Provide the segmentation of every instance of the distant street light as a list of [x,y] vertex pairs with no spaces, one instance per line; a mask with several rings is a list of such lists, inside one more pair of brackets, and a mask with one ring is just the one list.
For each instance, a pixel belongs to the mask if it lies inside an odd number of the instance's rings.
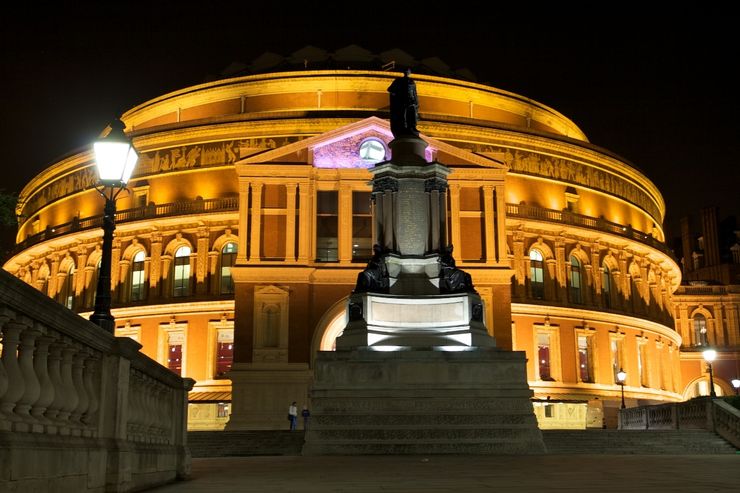
[[89,319],[108,332],[115,333],[115,322],[111,312],[111,265],[113,233],[115,229],[115,217],[116,209],[115,202],[120,193],[124,190],[136,164],[138,156],[130,140],[124,133],[125,125],[117,119],[110,124],[111,130],[107,135],[94,143],[95,160],[99,175],[99,186],[97,190],[105,200],[103,223],[103,240],[101,264],[98,276],[94,311]]
[[626,377],[627,375],[625,371],[621,368],[620,369],[617,373],[617,377],[618,383],[621,387],[621,409],[625,409],[624,387],[626,382]]
[[734,388],[736,395],[739,395],[740,389],[740,379],[736,378],[731,381],[732,385]]
[[714,388],[713,379],[713,375],[712,362],[716,359],[717,353],[714,349],[705,349],[702,354],[704,359],[707,363],[708,367],[709,378],[710,394],[709,394],[711,398],[717,398]]

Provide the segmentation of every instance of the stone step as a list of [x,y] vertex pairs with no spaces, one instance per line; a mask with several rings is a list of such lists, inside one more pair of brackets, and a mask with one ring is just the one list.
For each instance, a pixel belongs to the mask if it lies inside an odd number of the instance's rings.
[[448,440],[438,441],[417,441],[413,443],[385,441],[371,442],[363,442],[321,441],[321,447],[322,455],[429,455],[458,454],[504,455],[531,454],[532,447],[527,443],[512,444],[511,441],[460,441],[452,442]]
[[671,454],[679,455],[694,454],[735,454],[737,449],[717,435],[706,430],[542,430],[543,438],[549,453],[554,454]]
[[264,456],[271,455],[300,455],[304,440],[303,430],[294,432],[265,430],[266,431],[201,431],[188,433],[188,444],[192,457]]
[[315,416],[310,423],[314,426],[327,427],[370,427],[378,425],[390,425],[415,427],[422,426],[490,426],[503,425],[507,426],[528,425],[537,420],[533,415],[517,414],[403,414],[334,414]]
[[356,441],[387,440],[392,441],[415,441],[432,440],[457,441],[518,440],[540,437],[536,429],[528,428],[509,428],[487,429],[438,428],[432,429],[426,428],[406,429],[402,428],[354,429],[318,429],[314,428],[310,431],[311,439],[329,440]]

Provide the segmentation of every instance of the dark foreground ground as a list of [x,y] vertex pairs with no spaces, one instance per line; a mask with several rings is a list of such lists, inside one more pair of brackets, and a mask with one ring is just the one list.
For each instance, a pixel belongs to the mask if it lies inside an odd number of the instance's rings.
[[293,492],[299,493],[322,492],[471,492],[480,491],[513,492],[585,491],[600,492],[740,492],[740,454],[734,455],[661,456],[655,455],[608,455],[476,456],[412,456],[308,457],[290,456],[194,459],[192,479],[152,490],[157,493]]

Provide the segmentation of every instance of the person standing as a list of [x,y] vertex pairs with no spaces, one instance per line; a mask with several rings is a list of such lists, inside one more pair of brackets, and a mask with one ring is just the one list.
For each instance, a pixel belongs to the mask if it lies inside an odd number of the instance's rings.
[[303,418],[304,427],[304,431],[307,431],[309,421],[310,413],[306,405],[304,405],[302,410],[301,415]]
[[297,410],[296,403],[294,400],[291,405],[289,407],[288,416],[290,420],[290,431],[294,431],[296,430],[297,422]]

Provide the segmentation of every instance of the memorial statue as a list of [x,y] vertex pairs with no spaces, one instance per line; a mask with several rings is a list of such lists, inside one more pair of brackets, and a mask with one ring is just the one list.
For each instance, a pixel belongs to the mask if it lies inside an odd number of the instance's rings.
[[415,83],[410,77],[410,69],[407,69],[403,77],[396,78],[388,88],[390,96],[391,130],[395,138],[406,136],[418,137],[419,133],[416,127],[418,119],[418,101]]
[[356,285],[353,293],[364,293],[368,292],[381,293],[388,293],[390,284],[387,268],[383,257],[384,251],[380,245],[377,244],[373,246],[374,254],[363,271],[358,274]]
[[470,274],[456,267],[455,261],[452,255],[453,248],[451,245],[443,249],[439,259],[440,265],[439,286],[441,294],[457,293],[472,292],[476,292]]

